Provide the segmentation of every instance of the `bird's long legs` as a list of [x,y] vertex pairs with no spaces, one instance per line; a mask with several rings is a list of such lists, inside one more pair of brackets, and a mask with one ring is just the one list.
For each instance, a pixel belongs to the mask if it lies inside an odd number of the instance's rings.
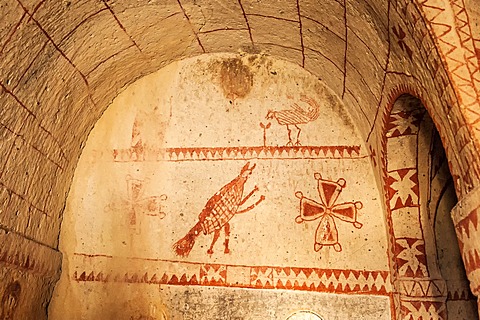
[[207,251],[208,254],[213,254],[213,247],[218,239],[220,235],[220,229],[216,230],[215,229],[213,239],[209,249]]
[[292,131],[289,126],[290,125],[286,125],[287,128],[289,141],[288,142],[286,145],[287,146],[292,146],[293,144],[291,136],[291,131]]
[[301,131],[300,126],[299,128],[296,124],[294,125],[298,130],[298,131],[295,145],[297,146],[301,146],[299,139],[299,138]]
[[295,124],[293,124],[297,130],[297,133],[295,145],[292,140],[292,130],[289,125],[286,125],[287,128],[289,141],[288,142],[286,145],[287,146],[293,146],[293,145],[297,146],[301,146],[301,144],[299,140],[299,135],[300,137],[301,130],[299,126]]

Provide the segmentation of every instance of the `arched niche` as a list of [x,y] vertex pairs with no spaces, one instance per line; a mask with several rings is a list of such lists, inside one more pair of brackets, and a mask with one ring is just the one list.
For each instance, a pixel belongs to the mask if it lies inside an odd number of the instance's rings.
[[[106,111],[91,133],[78,164],[66,206],[61,238],[61,249],[64,255],[62,276],[49,309],[52,319],[90,317],[128,319],[188,318],[219,319],[247,318],[252,319],[285,319],[299,310],[309,310],[325,319],[350,317],[353,309],[365,319],[391,319],[393,296],[387,250],[388,245],[381,199],[364,142],[360,138],[347,108],[325,84],[297,65],[262,55],[214,54],[180,61],[139,80],[124,90]],[[218,229],[218,240],[212,244]]]
[[409,94],[402,94],[393,103],[391,110],[385,118],[383,165],[387,211],[386,219],[391,247],[391,260],[393,284],[397,291],[396,306],[397,318],[416,318],[424,316],[437,317],[444,319],[473,319],[478,318],[474,301],[469,290],[450,213],[456,202],[455,190],[442,143],[434,124],[421,100]]
[[430,147],[430,167],[429,171],[430,183],[428,202],[428,209],[430,214],[434,216],[434,228],[437,260],[441,275],[446,280],[447,294],[447,298],[446,303],[449,319],[478,319],[476,299],[470,290],[461,253],[459,249],[457,237],[451,215],[451,211],[457,203],[457,198],[452,177],[448,168],[446,156],[437,131],[433,130]]

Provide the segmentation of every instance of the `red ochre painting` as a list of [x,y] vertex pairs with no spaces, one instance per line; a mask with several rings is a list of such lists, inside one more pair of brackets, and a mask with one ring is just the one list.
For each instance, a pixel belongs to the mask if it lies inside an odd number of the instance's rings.
[[[274,290],[330,294],[369,295],[379,311],[374,317],[389,319],[392,290],[386,250],[387,240],[380,198],[371,167],[371,156],[357,133],[354,123],[336,96],[317,79],[295,65],[262,56],[249,57],[212,55],[176,63],[131,85],[109,107],[92,132],[79,162],[68,200],[66,219],[72,220],[73,230],[64,230],[62,237],[68,269],[58,285],[78,287],[77,296],[65,296],[66,301],[73,302],[84,294],[81,285],[89,285],[96,295],[104,291],[121,292],[123,285],[139,285],[155,301],[154,286],[169,286],[163,297],[165,301],[174,301],[165,307],[175,313],[181,300],[172,300],[170,295],[186,286],[200,291],[202,287]],[[284,308],[285,319],[295,311]],[[234,295],[243,296],[246,291],[235,291]],[[225,62],[234,67],[225,69]]]
[[295,218],[296,223],[301,223],[305,221],[312,221],[320,219],[315,235],[314,251],[318,251],[325,246],[333,246],[334,250],[338,252],[342,251],[342,247],[339,241],[339,237],[335,220],[338,219],[352,224],[355,228],[360,229],[363,225],[357,221],[357,211],[363,207],[363,203],[359,201],[336,204],[337,200],[346,184],[345,179],[341,178],[335,182],[322,179],[320,172],[313,175],[318,182],[318,191],[320,202],[304,197],[301,191],[296,191],[295,196],[300,199],[300,215]]

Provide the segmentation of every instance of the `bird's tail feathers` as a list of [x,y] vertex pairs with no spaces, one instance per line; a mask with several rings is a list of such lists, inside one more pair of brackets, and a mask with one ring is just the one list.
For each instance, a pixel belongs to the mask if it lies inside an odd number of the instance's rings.
[[198,236],[199,235],[201,230],[201,225],[199,221],[184,237],[173,244],[172,249],[174,250],[175,254],[181,257],[187,257],[191,251],[195,243],[195,241]]

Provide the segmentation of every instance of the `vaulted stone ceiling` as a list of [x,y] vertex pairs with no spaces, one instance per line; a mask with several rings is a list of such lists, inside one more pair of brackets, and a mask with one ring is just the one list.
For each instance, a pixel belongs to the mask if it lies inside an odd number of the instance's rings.
[[[0,113],[1,150],[0,195],[2,202],[1,229],[9,233],[12,250],[25,253],[36,250],[31,243],[38,244],[56,257],[60,224],[65,200],[77,161],[89,132],[112,100],[126,85],[176,60],[206,53],[221,52],[241,52],[271,55],[296,63],[315,75],[333,89],[350,110],[363,137],[372,150],[379,150],[381,141],[377,136],[382,130],[384,113],[401,93],[410,93],[420,98],[430,113],[441,134],[459,195],[465,194],[478,185],[480,173],[478,163],[479,131],[479,50],[478,27],[479,14],[475,1],[420,1],[282,0],[269,1],[251,0],[226,1],[214,0],[63,1],[53,0],[1,0],[0,5]],[[54,260],[50,267],[41,268],[36,272],[56,274],[58,261]],[[26,245],[13,245],[18,242],[11,233]]]

